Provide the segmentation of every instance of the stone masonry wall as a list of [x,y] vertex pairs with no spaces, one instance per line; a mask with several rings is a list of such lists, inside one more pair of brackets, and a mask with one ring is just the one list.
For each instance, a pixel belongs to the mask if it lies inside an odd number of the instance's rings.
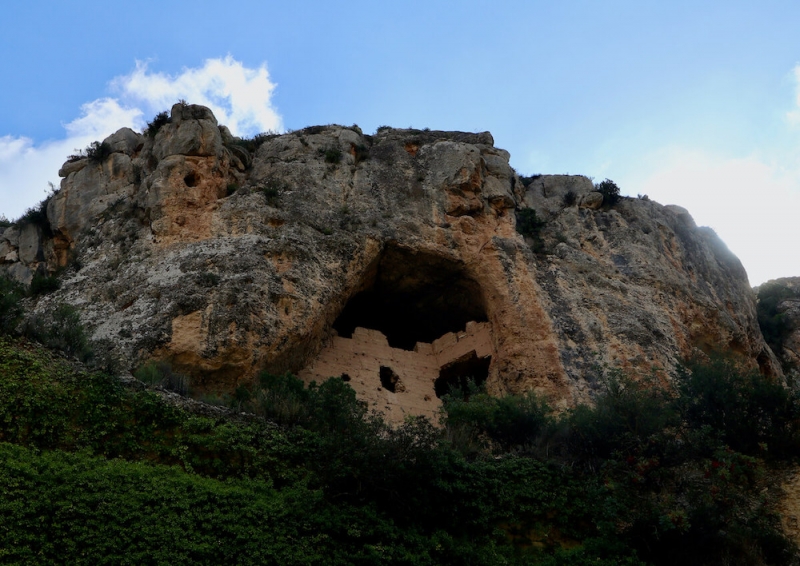
[[[331,377],[349,376],[349,382],[361,400],[367,402],[370,408],[383,413],[389,422],[400,423],[409,415],[423,415],[437,423],[441,401],[435,394],[434,385],[442,368],[474,352],[478,358],[486,358],[494,353],[491,329],[488,323],[469,322],[463,332],[446,334],[429,344],[421,342],[417,343],[413,351],[390,347],[384,334],[376,330],[356,328],[352,338],[334,337],[313,362],[298,374],[307,383],[314,381],[321,382]],[[380,375],[381,367],[390,368],[397,378],[393,392],[381,385]]]

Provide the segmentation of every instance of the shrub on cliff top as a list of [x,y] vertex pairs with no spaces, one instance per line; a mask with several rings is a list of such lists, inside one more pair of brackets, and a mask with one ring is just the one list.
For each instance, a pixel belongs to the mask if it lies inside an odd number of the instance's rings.
[[162,111],[156,115],[152,121],[147,123],[147,127],[145,128],[144,133],[151,138],[154,138],[162,126],[170,123],[171,119],[169,115],[166,111]]
[[113,153],[111,146],[105,142],[93,141],[85,150],[86,155],[90,162],[97,164],[101,163],[109,156]]
[[612,206],[620,200],[620,189],[614,182],[606,178],[605,180],[595,185],[595,189],[603,195],[603,205]]

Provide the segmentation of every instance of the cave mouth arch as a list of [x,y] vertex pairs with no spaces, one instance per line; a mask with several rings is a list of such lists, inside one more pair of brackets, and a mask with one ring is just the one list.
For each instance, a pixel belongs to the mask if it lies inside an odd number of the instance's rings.
[[389,246],[369,269],[361,288],[347,303],[333,325],[340,337],[351,338],[356,327],[377,330],[384,334],[392,347],[412,351],[417,342],[430,343],[447,333],[463,331],[469,321],[488,322],[482,291],[478,283],[467,276],[462,263],[425,252],[416,252],[395,246]]

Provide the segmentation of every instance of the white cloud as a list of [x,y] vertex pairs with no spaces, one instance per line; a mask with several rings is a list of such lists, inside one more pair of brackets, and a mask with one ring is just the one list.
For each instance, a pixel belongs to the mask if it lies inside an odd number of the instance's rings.
[[787,113],[787,117],[790,123],[796,125],[800,124],[800,63],[794,67],[793,71],[794,79],[796,84],[795,91],[795,108]]
[[137,62],[135,70],[110,82],[111,91],[115,96],[96,99],[81,106],[79,117],[64,125],[65,138],[37,144],[27,137],[10,135],[0,136],[0,213],[14,219],[45,196],[49,182],[58,183],[57,171],[68,155],[96,140],[101,140],[122,127],[144,128],[147,118],[169,108],[180,99],[210,107],[220,123],[228,126],[235,135],[247,136],[267,130],[279,131],[283,128],[281,118],[270,101],[276,85],[271,81],[265,64],[254,70],[228,56],[220,59],[209,59],[199,68],[187,68],[175,76],[150,72],[146,63]]
[[169,107],[180,99],[210,107],[220,123],[228,126],[235,135],[250,135],[269,130],[278,131],[282,129],[281,119],[271,104],[271,97],[276,85],[270,79],[266,66],[262,64],[258,69],[248,69],[228,55],[223,59],[210,59],[200,68],[183,70],[179,75],[173,77],[162,73],[149,73],[146,63],[138,62],[132,74],[114,80],[111,85],[122,94],[123,98],[146,104],[156,111]]
[[69,138],[90,138],[94,140],[103,139],[123,126],[136,127],[142,123],[143,110],[135,107],[122,107],[118,100],[110,98],[102,98],[82,105],[81,110],[82,116],[63,126]]
[[800,274],[800,254],[796,254],[796,243],[800,241],[800,223],[797,219],[800,208],[800,167],[789,168],[770,162],[755,155],[743,158],[731,158],[699,150],[670,148],[650,157],[646,162],[659,165],[639,170],[640,174],[625,180],[624,184],[664,204],[678,204],[688,209],[698,224],[712,227],[746,267],[751,284],[757,285],[770,279]]

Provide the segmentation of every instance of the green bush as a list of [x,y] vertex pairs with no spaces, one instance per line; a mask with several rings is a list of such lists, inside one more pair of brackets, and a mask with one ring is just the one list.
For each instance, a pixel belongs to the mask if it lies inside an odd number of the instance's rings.
[[257,134],[250,138],[234,138],[233,144],[242,148],[251,153],[255,153],[257,149],[267,141],[280,135],[279,133],[270,131]]
[[[715,356],[708,364],[694,361],[677,369],[675,378],[679,394],[676,403],[684,423],[691,430],[713,438],[716,444],[724,445],[744,454],[771,459],[794,459],[800,452],[800,402],[795,391],[789,390],[776,381],[771,381],[758,373],[741,371],[731,360]],[[709,442],[708,438],[703,438],[705,445]]]
[[92,352],[88,338],[82,324],[77,310],[69,304],[59,304],[52,312],[46,315],[39,314],[28,317],[23,326],[23,332],[27,337],[39,341],[45,346],[59,351],[70,357],[74,357],[85,362],[91,358]]
[[[236,414],[209,419],[166,404],[153,392],[128,389],[107,375],[79,373],[51,355],[0,336],[0,531],[1,557],[10,563],[138,563],[158,560],[172,564],[236,563],[555,565],[791,564],[793,547],[781,534],[772,507],[782,467],[800,451],[778,450],[778,437],[795,438],[790,408],[798,404],[793,396],[782,397],[764,377],[733,372],[734,366],[688,366],[672,387],[611,372],[596,392],[595,405],[554,415],[533,395],[492,398],[473,388],[445,400],[443,430],[418,417],[391,428],[359,401],[341,378],[307,386],[291,375],[267,376],[232,396]],[[486,447],[462,454],[445,440],[448,428],[458,425],[479,429]],[[264,414],[278,415],[284,426],[238,413],[265,402]],[[755,422],[742,432],[727,416],[736,410]],[[767,443],[775,468],[761,445]],[[762,418],[774,410],[774,422]]]
[[517,222],[516,229],[520,234],[533,240],[533,251],[541,254],[544,250],[544,243],[541,236],[541,231],[546,223],[538,218],[535,209],[524,208],[517,211]]
[[0,276],[0,334],[9,334],[15,331],[22,317],[23,312],[21,302],[24,295],[24,289],[18,284],[5,277]]
[[487,443],[497,451],[506,452],[519,449],[530,450],[544,438],[551,423],[551,410],[545,402],[532,393],[494,397],[476,389],[468,388],[468,391],[454,390],[443,398],[443,412],[450,439],[459,439],[458,446],[467,453],[472,452],[474,446]]
[[603,204],[607,206],[614,206],[620,199],[620,189],[614,182],[608,179],[606,179],[595,186],[595,190],[599,192],[603,195]]
[[144,131],[144,134],[151,138],[155,138],[156,135],[161,128],[167,124],[171,123],[171,118],[166,111],[162,111],[156,115],[152,121],[147,123],[147,125]]
[[308,417],[307,404],[308,394],[302,381],[290,374],[274,375],[264,372],[259,375],[258,382],[259,387],[256,392],[255,397],[256,411],[261,415],[268,419],[283,425],[293,425],[303,423]]
[[60,286],[59,280],[56,274],[42,274],[37,271],[33,276],[30,288],[30,293],[35,296],[47,294],[56,291]]
[[342,156],[342,151],[338,148],[329,148],[324,151],[324,159],[326,163],[333,164],[337,164],[341,162]]
[[269,180],[255,189],[264,195],[267,204],[271,206],[277,206],[279,203],[280,197],[286,188],[282,183],[274,180]]
[[357,145],[352,145],[352,151],[354,156],[355,164],[357,165],[362,162],[369,158],[369,148],[362,144]]
[[90,162],[98,164],[104,162],[113,152],[111,146],[105,142],[93,141],[86,149],[86,155]]
[[27,209],[20,218],[15,221],[15,224],[21,226],[25,224],[34,224],[43,227],[47,227],[49,230],[49,222],[47,218],[47,207],[49,203],[49,197],[36,205]]
[[663,436],[664,432],[678,424],[678,415],[672,404],[671,392],[661,387],[652,379],[634,380],[619,372],[613,371],[603,379],[601,393],[596,397],[594,406],[578,405],[562,423],[567,426],[566,450],[570,458],[581,462],[593,470],[599,468],[603,462],[617,455],[626,456],[648,454],[648,450],[657,447],[669,448],[669,443]]
[[525,188],[526,188],[531,185],[533,181],[543,176],[540,174],[536,174],[534,175],[527,176],[523,175],[520,175],[519,178]]

